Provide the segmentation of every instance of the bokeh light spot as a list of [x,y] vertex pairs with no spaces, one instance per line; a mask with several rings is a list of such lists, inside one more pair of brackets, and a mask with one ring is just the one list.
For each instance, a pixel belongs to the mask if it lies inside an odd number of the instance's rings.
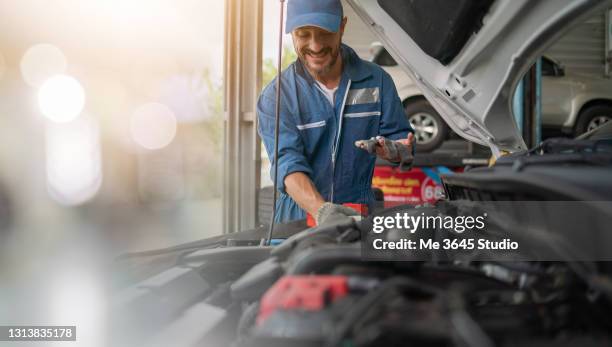
[[83,109],[85,101],[85,94],[83,88],[79,82],[72,77],[65,75],[57,75],[47,80],[41,87],[38,94],[39,107],[44,116],[51,120],[59,123],[72,121],[77,118]]
[[148,103],[139,107],[132,116],[130,124],[130,132],[133,140],[139,145],[146,149],[153,150],[163,148],[172,142],[176,134],[177,124],[177,119],[173,112],[165,105],[158,103]]
[[60,124],[51,123],[47,126],[46,135],[46,164],[48,189],[52,198],[61,204],[69,206],[82,204],[95,196],[101,187],[102,179],[102,171],[99,132],[97,125],[90,117],[84,117],[69,123]]
[[67,65],[67,61],[61,50],[57,47],[50,44],[38,44],[29,48],[21,59],[20,67],[23,78],[26,83],[33,87],[39,87],[52,76],[65,73]]

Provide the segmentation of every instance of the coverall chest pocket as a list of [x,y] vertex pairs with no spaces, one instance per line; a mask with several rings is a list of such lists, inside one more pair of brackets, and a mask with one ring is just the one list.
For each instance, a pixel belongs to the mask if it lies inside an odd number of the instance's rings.
[[303,141],[306,153],[308,156],[313,155],[316,151],[324,146],[327,140],[330,125],[330,119],[321,117],[311,116],[309,117],[304,117],[304,121],[300,122],[297,126],[298,131],[300,134]]
[[380,87],[359,86],[355,85],[349,91],[346,98],[345,107],[343,115],[344,133],[351,144],[355,142],[353,141],[368,139],[378,134],[381,114],[381,110]]
[[349,143],[353,143],[358,140],[365,140],[378,135],[379,129],[380,115],[381,115],[380,111],[370,111],[366,112],[346,113],[343,120],[345,129],[344,134]]
[[367,139],[378,135],[379,131],[380,115],[379,111],[346,113],[343,120],[344,124],[343,141],[344,150],[341,158],[342,164],[342,172],[343,182],[352,186],[359,186],[362,182],[358,181],[369,175],[366,174],[356,174],[362,170],[367,170],[374,157],[363,150],[358,149],[354,145],[355,141]]

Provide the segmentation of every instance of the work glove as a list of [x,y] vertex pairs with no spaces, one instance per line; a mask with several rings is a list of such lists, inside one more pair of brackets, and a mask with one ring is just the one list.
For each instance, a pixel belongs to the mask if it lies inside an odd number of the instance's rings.
[[338,221],[345,219],[352,216],[358,216],[359,214],[352,208],[336,204],[330,202],[326,202],[318,209],[315,217],[317,226],[323,224],[327,222]]
[[415,139],[413,134],[409,133],[407,138],[405,139],[394,141],[381,136],[372,137],[370,140],[360,140],[355,142],[355,147],[365,150],[369,153],[391,162],[399,162],[401,171],[406,171],[410,169],[412,162],[414,158],[413,154],[413,150],[415,143]]

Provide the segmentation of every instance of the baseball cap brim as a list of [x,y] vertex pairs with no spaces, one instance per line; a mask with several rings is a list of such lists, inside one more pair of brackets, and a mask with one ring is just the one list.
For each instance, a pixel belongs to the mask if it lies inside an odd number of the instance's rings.
[[331,32],[335,33],[339,31],[342,20],[343,19],[339,16],[326,13],[310,13],[298,16],[287,20],[285,31],[287,34],[300,27],[309,26],[315,26],[325,30]]

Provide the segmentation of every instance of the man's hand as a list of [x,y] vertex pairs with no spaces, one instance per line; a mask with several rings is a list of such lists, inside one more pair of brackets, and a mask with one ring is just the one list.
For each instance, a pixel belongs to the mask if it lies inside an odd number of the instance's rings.
[[412,152],[414,144],[415,146],[416,140],[413,133],[411,132],[409,132],[406,139],[400,139],[395,142],[403,145],[407,147],[411,154]]
[[415,140],[413,133],[409,133],[406,139],[404,139],[393,141],[381,136],[374,137],[368,140],[355,141],[355,146],[388,161],[404,163],[412,161],[412,153]]
[[295,172],[286,176],[284,183],[286,191],[301,208],[313,216],[315,216],[320,207],[325,203],[325,201],[308,175],[302,172]]
[[353,216],[358,216],[359,214],[353,209],[349,207],[331,203],[330,202],[326,202],[319,208],[315,216],[317,226],[327,222],[331,222],[335,220],[339,221],[348,217]]

